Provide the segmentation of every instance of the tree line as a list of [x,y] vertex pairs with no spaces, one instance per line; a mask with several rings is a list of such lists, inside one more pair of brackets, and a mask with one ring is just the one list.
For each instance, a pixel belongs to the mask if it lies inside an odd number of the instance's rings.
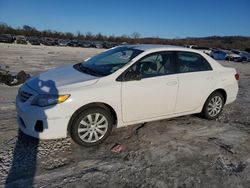
[[72,39],[83,40],[106,41],[121,43],[125,42],[133,44],[137,43],[144,44],[157,44],[180,45],[178,46],[187,45],[195,45],[212,48],[233,49],[239,49],[244,50],[250,48],[250,37],[240,36],[228,36],[220,37],[222,36],[196,37],[192,37],[173,39],[168,39],[156,37],[142,37],[140,33],[135,32],[130,35],[114,36],[116,35],[104,35],[100,33],[94,34],[91,32],[82,33],[78,31],[74,34],[70,32],[62,32],[51,30],[46,30],[40,31],[33,27],[26,25],[20,27],[14,28],[4,23],[0,23],[0,34],[22,35],[27,36],[35,36],[40,38],[45,37],[55,38],[62,39],[67,39],[74,40]]

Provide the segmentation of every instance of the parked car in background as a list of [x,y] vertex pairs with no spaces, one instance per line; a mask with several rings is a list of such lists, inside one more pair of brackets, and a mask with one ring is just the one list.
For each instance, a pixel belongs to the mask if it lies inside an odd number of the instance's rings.
[[117,44],[113,42],[105,41],[103,43],[103,48],[107,49],[112,48],[116,46],[117,46]]
[[94,47],[99,49],[102,48],[103,48],[103,42],[99,41],[94,41],[93,44]]
[[190,48],[199,50],[208,55],[211,56],[212,50],[211,48],[199,46],[194,45],[190,47]]
[[198,46],[196,45],[184,45],[184,47],[189,48],[193,48],[194,46]]
[[237,54],[241,57],[242,61],[245,61],[250,62],[250,53],[249,53],[245,51],[235,50],[235,49],[230,51],[234,52],[233,53]]
[[39,38],[38,37],[30,36],[31,37],[27,37],[29,38],[27,39],[31,45],[40,45],[41,42]]
[[26,37],[22,35],[18,35],[14,37],[16,38],[16,43],[19,44],[27,44]]
[[80,47],[79,46],[78,40],[74,39],[72,40],[70,40],[68,44],[68,46],[76,47]]
[[58,41],[58,45],[61,46],[68,46],[69,44],[69,40],[65,39],[59,39]]
[[245,51],[249,53],[250,53],[250,48],[245,48],[244,52]]
[[211,119],[217,118],[222,112],[224,105],[231,103],[235,100],[238,92],[238,82],[239,76],[234,68],[224,67],[210,57],[199,51],[182,47],[155,45],[125,45],[110,49],[78,64],[65,66],[47,71],[28,80],[19,90],[16,100],[17,117],[19,129],[26,134],[42,139],[53,139],[66,137],[68,133],[75,142],[84,146],[92,146],[103,142],[109,135],[112,128],[153,121],[185,115],[201,113],[204,118]]
[[226,50],[225,51],[227,54],[225,58],[225,60],[238,62],[242,62],[242,60],[241,56],[237,54],[232,52],[233,51]]
[[212,57],[217,60],[223,60],[234,61],[238,61],[236,62],[242,61],[242,59],[239,55],[232,52],[228,50],[213,50],[211,53],[211,57]]
[[89,41],[83,40],[79,40],[81,41],[78,41],[79,46],[82,47],[87,48],[91,47],[91,42]]
[[7,34],[0,34],[0,42],[9,43],[13,43],[14,41],[14,37],[11,36],[13,35]]
[[211,55],[211,57],[215,59],[216,60],[225,60],[227,53],[225,51],[216,49],[217,50],[212,50]]
[[245,61],[250,62],[250,53],[243,51],[241,51],[239,55],[241,56],[243,61]]
[[53,46],[58,44],[56,39],[47,37],[41,39],[41,43],[48,46]]

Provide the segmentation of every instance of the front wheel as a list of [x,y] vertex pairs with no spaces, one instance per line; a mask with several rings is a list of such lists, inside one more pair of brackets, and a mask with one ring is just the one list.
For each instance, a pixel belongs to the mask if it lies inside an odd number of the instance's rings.
[[202,115],[207,119],[211,119],[209,120],[215,119],[220,115],[222,111],[224,106],[225,100],[223,96],[220,92],[215,92],[210,95],[205,103],[204,108],[203,106]]
[[99,107],[92,107],[94,108],[87,109],[82,112],[75,118],[71,127],[70,134],[72,139],[78,144],[84,146],[92,146],[97,145],[103,142],[109,135],[112,129],[113,123],[113,119],[109,111]]

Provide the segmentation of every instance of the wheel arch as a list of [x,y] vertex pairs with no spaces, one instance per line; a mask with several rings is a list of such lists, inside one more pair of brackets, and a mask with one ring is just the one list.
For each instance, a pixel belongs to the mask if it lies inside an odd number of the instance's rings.
[[94,103],[90,103],[83,106],[77,109],[72,115],[70,119],[67,127],[67,131],[69,131],[74,121],[74,120],[77,116],[78,115],[85,110],[89,108],[98,107],[102,108],[110,112],[113,118],[114,124],[115,126],[117,123],[117,114],[115,110],[111,106],[106,103],[100,102],[92,102]]
[[216,92],[217,92],[221,93],[224,99],[224,104],[226,104],[227,97],[227,93],[226,93],[225,89],[221,88],[219,88],[215,90],[208,95],[202,107],[202,109],[203,109],[206,103],[206,102],[211,95]]
[[221,88],[217,89],[211,93],[211,94],[215,92],[219,92],[223,95],[224,101],[224,105],[226,103],[227,99],[227,94],[225,90]]

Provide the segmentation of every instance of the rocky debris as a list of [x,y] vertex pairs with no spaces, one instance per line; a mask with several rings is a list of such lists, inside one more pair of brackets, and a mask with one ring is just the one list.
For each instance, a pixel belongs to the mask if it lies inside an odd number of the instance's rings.
[[217,159],[216,163],[217,165],[217,169],[219,169],[223,171],[227,172],[231,174],[235,174],[243,172],[244,169],[246,168],[247,164],[242,161],[237,161],[233,162],[226,158],[221,156],[220,155]]
[[40,141],[40,142],[37,148],[37,154],[38,158],[43,158],[47,156],[52,156],[58,153],[66,151],[70,151],[71,150],[70,145],[71,147],[71,142],[70,138],[65,138],[67,139],[60,139],[45,141]]
[[125,148],[124,147],[122,144],[116,143],[111,147],[111,149],[110,150],[115,153],[119,153],[123,152]]
[[147,123],[142,123],[142,124],[136,127],[135,128],[133,132],[134,132],[134,133],[137,137],[139,140],[139,130],[145,126],[146,124]]
[[58,158],[52,159],[50,159],[45,162],[42,163],[43,168],[47,170],[53,170],[57,168],[59,168],[68,164],[69,164],[69,162],[67,158],[63,158],[61,159],[57,157]]
[[219,146],[228,152],[232,154],[234,154],[233,150],[232,152],[233,146],[233,145],[222,144]]
[[125,139],[129,139],[134,136],[136,137],[137,141],[140,141],[139,134],[139,130],[145,126],[147,124],[145,123],[141,123],[143,124],[136,125],[132,127],[131,128],[129,135],[127,135]]
[[[48,141],[40,141],[32,137],[26,135],[19,131],[18,136],[16,136],[11,138],[5,141],[1,148],[0,155],[0,184],[3,183],[6,179],[7,176],[10,181],[21,178],[22,179],[23,177],[27,178],[32,175],[32,171],[38,167],[36,166],[41,166],[41,168],[48,170],[52,170],[66,165],[71,161],[67,158],[63,157],[63,153],[67,152],[67,154],[70,153],[70,147],[71,143],[69,138],[65,139],[61,139]],[[29,169],[28,171],[25,169]]]
[[0,67],[0,83],[10,86],[14,86],[19,85],[23,83],[32,76],[31,75],[26,73],[22,70],[15,75],[12,75],[7,69],[8,67],[4,68],[6,69]]
[[223,143],[221,140],[215,137],[211,137],[207,139],[209,140],[207,141],[212,142],[217,145],[221,148],[228,152],[232,154],[236,153],[235,152],[233,148],[233,146],[234,145],[230,144],[231,145]]

